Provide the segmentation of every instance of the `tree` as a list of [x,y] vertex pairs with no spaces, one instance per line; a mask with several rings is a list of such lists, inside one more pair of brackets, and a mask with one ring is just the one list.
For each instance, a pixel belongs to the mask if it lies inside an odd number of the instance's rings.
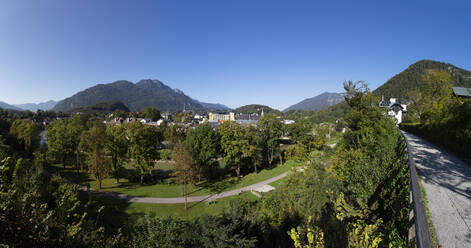
[[184,142],[186,137],[186,129],[183,125],[175,124],[167,127],[164,132],[164,136],[166,141],[168,141],[170,146],[174,146],[173,145],[178,143],[179,142]]
[[125,160],[128,151],[129,143],[128,139],[126,137],[126,129],[124,125],[113,125],[107,127],[106,130],[107,141],[106,142],[106,150],[111,157],[114,173],[115,171],[116,181],[119,183],[120,174],[119,173],[122,168],[123,163]]
[[263,146],[263,140],[261,134],[257,128],[253,126],[250,125],[245,128],[245,136],[248,141],[248,149],[246,149],[245,148],[243,157],[249,165],[253,165],[255,174],[256,173],[258,173],[258,167],[262,164],[263,156],[262,158]]
[[30,119],[16,119],[13,123],[10,129],[10,135],[16,138],[18,142],[22,147],[24,151],[31,155],[34,151],[39,145],[40,136],[39,138],[40,131],[40,127]]
[[87,148],[89,166],[89,170],[99,182],[99,189],[101,189],[102,182],[108,175],[110,169],[110,165],[109,160],[106,156],[105,151],[105,146],[107,141],[106,132],[105,128],[101,126],[95,126],[82,133],[82,138]]
[[267,160],[270,167],[271,167],[273,161],[278,154],[280,148],[278,141],[282,134],[283,125],[280,121],[275,114],[270,113],[263,116],[260,119],[257,126],[259,127],[262,136],[267,152]]
[[420,118],[423,123],[437,123],[441,121],[446,107],[451,103],[452,97],[452,90],[451,77],[449,73],[445,71],[435,70],[431,70],[421,76],[423,83],[420,85],[419,100],[417,104],[417,108],[420,112]]
[[157,149],[160,145],[161,139],[161,135],[155,127],[150,125],[145,125],[139,122],[135,122],[128,126],[127,134],[129,138],[129,154],[133,161],[133,166],[139,171],[140,177],[140,183],[143,184],[144,180],[144,175],[146,172],[151,175],[153,166],[153,161],[158,158],[158,154]]
[[249,152],[249,142],[246,138],[245,131],[241,125],[233,121],[227,121],[218,127],[218,131],[220,138],[221,144],[221,148],[223,155],[224,160],[229,167],[234,168],[237,176],[239,178],[241,171],[241,166],[244,158]]
[[203,174],[211,178],[213,173],[212,169],[216,166],[218,153],[219,153],[219,139],[217,134],[213,130],[210,124],[205,123],[205,124],[200,125],[194,129],[190,129],[186,135],[185,146],[187,150],[191,155],[197,169],[198,176],[199,182],[201,179],[201,175]]
[[156,121],[160,119],[161,118],[160,111],[158,110],[154,107],[146,107],[141,111],[141,115],[145,118],[152,119],[152,121]]
[[187,190],[186,186],[188,182],[189,183],[196,184],[196,169],[192,160],[191,154],[186,151],[184,143],[180,142],[176,146],[173,155],[173,159],[175,162],[173,170],[172,176],[176,177],[177,183],[183,184],[183,194],[185,197],[185,209],[187,209]]
[[49,159],[61,162],[65,168],[66,164],[74,164],[78,172],[81,164],[82,152],[80,146],[82,132],[87,129],[88,118],[85,116],[78,115],[71,119],[66,119],[56,120],[46,128],[46,135],[48,142],[48,150],[47,152]]

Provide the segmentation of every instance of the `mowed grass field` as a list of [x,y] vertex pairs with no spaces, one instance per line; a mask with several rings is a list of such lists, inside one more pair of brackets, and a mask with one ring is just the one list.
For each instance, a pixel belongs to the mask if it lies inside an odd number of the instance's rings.
[[[278,165],[273,168],[263,169],[258,174],[252,173],[245,175],[242,179],[238,179],[229,175],[219,181],[209,182],[204,181],[195,185],[188,185],[187,189],[189,193],[188,196],[197,196],[213,194],[231,190],[251,185],[279,175],[290,170],[293,167],[299,164],[291,160],[286,162],[282,165]],[[110,177],[102,181],[102,191],[110,191],[134,196],[145,197],[161,197],[166,198],[182,196],[182,185],[171,183],[165,183],[171,180],[163,180],[163,182],[154,184],[147,184],[141,185],[136,182],[131,182],[125,178],[121,178],[118,184],[115,178]],[[89,184],[91,188],[98,189],[98,181],[85,172],[77,173],[75,169],[68,166],[64,169],[61,165],[52,165],[46,168],[52,173],[58,173],[72,182],[84,185]],[[153,173],[165,174],[169,175],[173,167],[173,163],[168,161],[158,161],[154,168]],[[132,170],[129,162],[125,167],[129,174]]]
[[120,213],[119,216],[126,216],[137,217],[147,215],[159,217],[176,217],[184,219],[191,219],[206,214],[211,214],[213,215],[221,213],[224,209],[230,206],[231,202],[244,200],[255,201],[259,198],[250,192],[241,193],[243,194],[217,199],[214,203],[210,204],[204,201],[200,202],[187,203],[187,211],[184,204],[163,204],[141,203],[126,202],[121,200],[106,198],[99,196],[95,199],[106,206],[104,207],[113,209],[115,213]]

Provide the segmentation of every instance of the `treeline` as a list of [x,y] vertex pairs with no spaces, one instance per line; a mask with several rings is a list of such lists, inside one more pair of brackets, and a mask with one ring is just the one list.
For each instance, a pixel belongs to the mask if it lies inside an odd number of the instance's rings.
[[414,100],[410,106],[406,119],[407,123],[400,124],[401,129],[423,137],[436,144],[470,159],[471,141],[471,101],[454,96],[452,91],[451,76],[447,71],[433,70],[422,75],[423,82],[418,90],[408,93],[414,96]]
[[304,110],[291,110],[284,113],[283,115],[285,119],[297,120],[306,119],[314,123],[319,123],[328,122],[332,123],[340,119],[344,118],[348,111],[348,105],[344,102],[342,102],[337,104],[324,108],[318,111],[314,110],[310,111]]

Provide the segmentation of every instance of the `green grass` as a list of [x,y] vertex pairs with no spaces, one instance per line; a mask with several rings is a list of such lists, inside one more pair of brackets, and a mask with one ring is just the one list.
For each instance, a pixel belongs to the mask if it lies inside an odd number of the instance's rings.
[[428,224],[431,237],[433,245],[433,247],[439,247],[438,245],[438,241],[435,229],[431,220],[432,216],[431,212],[429,211],[428,204],[428,200],[426,194],[425,189],[422,184],[419,177],[417,177],[419,183],[419,187],[421,192],[422,199],[426,213],[426,216]]
[[269,185],[275,188],[277,188],[281,186],[287,181],[289,177],[284,177],[280,179],[271,183],[269,183]]
[[243,199],[251,201],[256,201],[258,198],[249,192],[245,192],[239,195],[229,197],[221,198],[215,201],[215,203],[210,205],[206,202],[196,202],[188,203],[186,211],[183,204],[163,204],[141,203],[130,203],[118,200],[100,197],[97,196],[97,200],[105,204],[108,208],[112,208],[126,216],[135,217],[147,215],[162,217],[169,217],[167,216],[178,217],[184,219],[191,219],[205,214],[211,214],[213,215],[221,213],[223,209],[229,207],[232,201],[239,201]]
[[[294,166],[298,164],[293,161],[288,161],[284,164],[270,169],[264,169],[257,174],[253,173],[246,175],[240,180],[234,177],[229,176],[219,181],[213,182],[203,182],[196,185],[188,185],[189,196],[198,196],[212,194],[236,189],[254,184],[279,175],[290,170]],[[111,191],[134,196],[147,197],[182,197],[182,185],[176,184],[164,184],[164,183],[149,185],[141,185],[138,183],[128,181],[127,179],[121,178],[118,184],[114,178],[108,178],[102,181],[102,190],[107,191]],[[47,168],[50,172],[55,173],[60,172],[60,175],[75,183],[84,184],[89,183],[91,188],[98,189],[98,183],[95,179],[90,177],[87,173],[83,172],[77,174],[73,168],[68,167],[65,169],[59,165],[52,165]],[[153,169],[160,172],[167,173],[172,167],[171,162],[161,162]],[[129,163],[124,168],[129,168]]]

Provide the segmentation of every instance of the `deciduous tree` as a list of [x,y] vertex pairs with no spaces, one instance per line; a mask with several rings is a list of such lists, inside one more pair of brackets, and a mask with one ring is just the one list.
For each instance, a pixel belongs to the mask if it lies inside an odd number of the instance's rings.
[[108,176],[110,169],[110,160],[106,157],[105,148],[107,140],[105,127],[99,126],[95,126],[84,132],[83,131],[82,137],[86,145],[88,157],[89,170],[92,175],[98,180],[99,184],[99,189],[101,189],[102,181]]
[[125,161],[128,150],[129,145],[129,141],[126,136],[126,129],[124,125],[113,125],[106,128],[107,139],[106,144],[106,149],[112,160],[113,169],[116,177],[116,180],[119,184],[120,173],[121,168],[122,170],[123,162]]
[[201,175],[203,174],[210,178],[212,177],[213,173],[212,169],[216,166],[218,153],[220,148],[219,139],[217,133],[213,131],[211,125],[206,123],[198,126],[194,129],[190,129],[186,135],[185,146],[187,150],[192,156],[193,161],[195,162],[198,174],[198,179],[201,180]]

